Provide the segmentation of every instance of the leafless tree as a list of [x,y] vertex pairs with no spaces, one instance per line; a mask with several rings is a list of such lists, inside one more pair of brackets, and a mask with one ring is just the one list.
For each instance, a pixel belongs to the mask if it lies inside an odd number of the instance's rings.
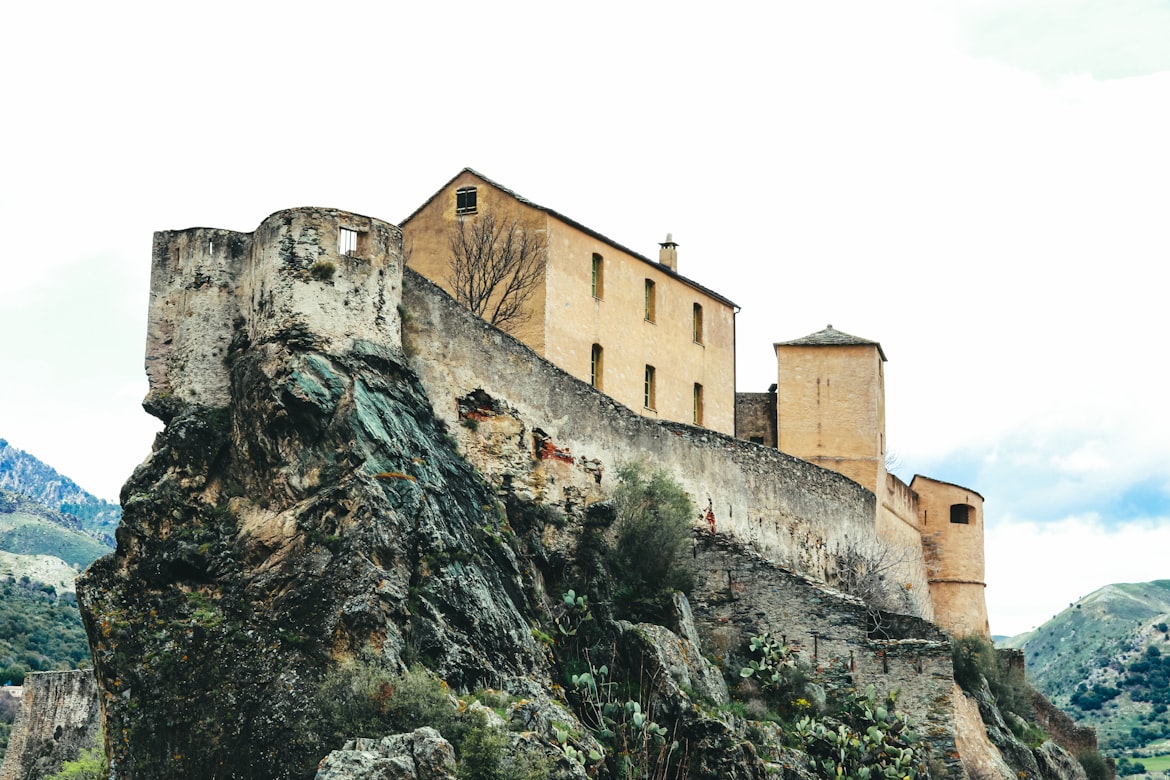
[[527,321],[532,316],[526,305],[543,280],[547,264],[548,244],[546,234],[524,224],[517,218],[506,217],[486,210],[471,217],[462,217],[449,236],[451,282],[453,297],[494,326],[508,330]]

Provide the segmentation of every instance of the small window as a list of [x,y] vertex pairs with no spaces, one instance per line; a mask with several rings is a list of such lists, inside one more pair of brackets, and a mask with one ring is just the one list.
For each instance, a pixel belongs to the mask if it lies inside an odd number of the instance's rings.
[[591,385],[598,389],[602,389],[603,353],[603,349],[600,344],[592,344],[591,363]]
[[592,256],[592,278],[591,285],[593,298],[602,299],[604,295],[604,272],[603,259],[600,254],[594,253]]
[[694,343],[703,344],[703,310],[701,304],[695,303],[693,306],[693,316],[692,321],[693,339]]
[[703,387],[700,383],[695,383],[693,389],[693,421],[695,425],[703,425]]
[[341,255],[354,256],[358,255],[358,231],[349,228],[341,227],[339,230],[339,252]]
[[649,279],[645,279],[645,285],[644,306],[645,320],[652,323],[655,322],[656,299],[655,290],[655,283]]
[[652,410],[656,408],[655,403],[655,367],[646,364],[645,368],[644,391],[644,406]]
[[972,506],[964,504],[955,504],[950,506],[950,522],[956,524],[970,524]]
[[456,192],[456,215],[467,215],[477,213],[477,188],[473,186],[459,188]]
[[762,445],[764,444],[764,437],[760,436],[750,436],[748,440],[752,443]]

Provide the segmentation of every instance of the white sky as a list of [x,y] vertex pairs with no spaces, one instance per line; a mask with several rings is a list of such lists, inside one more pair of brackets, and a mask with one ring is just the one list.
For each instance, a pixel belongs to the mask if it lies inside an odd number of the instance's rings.
[[9,246],[0,259],[0,435],[110,500],[148,450],[157,425],[138,405],[146,390],[142,361],[152,231],[201,225],[251,231],[271,212],[292,206],[333,206],[398,222],[465,165],[652,257],[668,230],[680,244],[680,271],[738,302],[740,389],[763,390],[775,379],[771,344],[833,326],[882,343],[887,354],[888,437],[908,480],[915,472],[970,486],[986,497],[988,599],[994,633],[1026,631],[1102,584],[1170,577],[1170,425],[1162,390],[1167,320],[1163,280],[1170,241],[1170,7],[1159,0],[977,0],[958,2],[596,3],[300,3],[134,4],[22,3],[0,12],[0,56],[5,110],[0,151],[0,217]]

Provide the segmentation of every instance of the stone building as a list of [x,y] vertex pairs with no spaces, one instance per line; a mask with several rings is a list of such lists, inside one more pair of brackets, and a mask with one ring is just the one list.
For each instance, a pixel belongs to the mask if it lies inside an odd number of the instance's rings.
[[990,634],[985,601],[983,498],[972,490],[916,474],[909,486],[886,470],[884,352],[880,344],[829,327],[805,337],[775,344],[778,381],[765,393],[737,393],[737,436],[764,444],[849,477],[876,495],[875,525],[880,538],[895,548],[922,552],[935,622],[954,634]]
[[735,431],[735,303],[679,274],[677,245],[668,233],[656,262],[563,215],[528,200],[472,170],[465,168],[401,223],[409,267],[453,293],[450,242],[453,231],[489,215],[541,237],[547,248],[547,266],[542,280],[527,303],[527,321],[504,328],[543,357],[578,379],[589,382],[622,404],[644,416],[698,425],[730,435]]

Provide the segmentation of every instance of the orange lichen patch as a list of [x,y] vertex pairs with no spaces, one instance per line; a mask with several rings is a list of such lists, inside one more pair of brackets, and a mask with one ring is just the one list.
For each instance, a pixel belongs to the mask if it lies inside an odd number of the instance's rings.
[[555,446],[551,440],[547,439],[541,441],[537,450],[537,457],[542,460],[551,459],[569,463],[574,463],[574,459],[568,448],[562,448]]
[[382,472],[374,475],[374,477],[378,479],[400,479],[414,482],[418,479],[414,476],[399,472]]

